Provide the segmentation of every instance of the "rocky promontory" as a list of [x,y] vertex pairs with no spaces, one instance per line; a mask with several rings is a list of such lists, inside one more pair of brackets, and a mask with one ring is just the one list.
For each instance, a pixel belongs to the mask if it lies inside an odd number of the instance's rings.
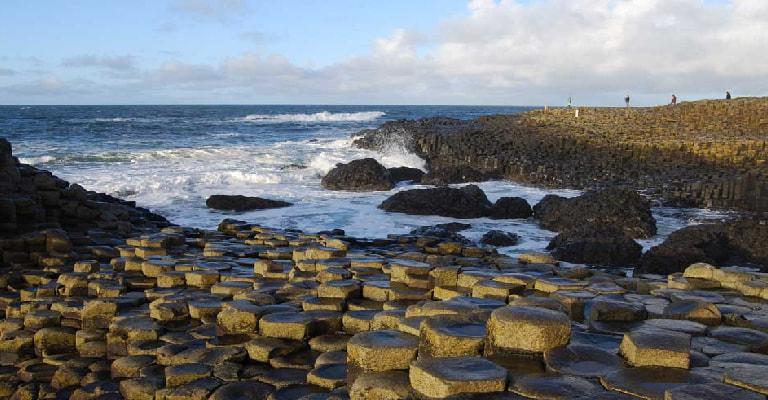
[[403,143],[404,147],[425,159],[431,171],[462,168],[474,171],[477,176],[499,176],[512,181],[555,188],[593,189],[599,187],[622,186],[641,191],[670,205],[726,208],[768,212],[768,98],[740,98],[729,100],[706,100],[659,107],[553,109],[532,111],[514,115],[493,115],[467,121],[441,117],[387,122],[378,128],[358,133],[355,145],[368,149],[382,149],[393,143]]

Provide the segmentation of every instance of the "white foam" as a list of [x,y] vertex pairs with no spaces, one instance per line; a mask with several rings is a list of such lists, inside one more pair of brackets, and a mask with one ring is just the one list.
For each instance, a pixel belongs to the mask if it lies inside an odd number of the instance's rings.
[[386,115],[386,113],[379,111],[375,111],[348,113],[332,113],[324,111],[311,114],[281,114],[275,115],[253,114],[245,116],[240,120],[243,121],[268,123],[311,122],[362,122],[373,121]]
[[36,165],[47,164],[56,161],[56,157],[50,156],[42,156],[38,157],[20,158],[19,157],[19,162],[24,163],[22,164]]

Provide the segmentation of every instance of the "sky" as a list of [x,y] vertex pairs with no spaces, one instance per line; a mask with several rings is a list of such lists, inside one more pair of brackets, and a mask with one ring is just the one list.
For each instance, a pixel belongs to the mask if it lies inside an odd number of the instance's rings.
[[38,0],[3,2],[0,14],[0,104],[374,104],[541,105],[561,106],[572,96],[574,105],[621,106],[627,93],[635,105],[666,104],[674,92],[680,101],[723,97],[727,89],[737,96],[760,96],[768,94],[768,0],[245,0]]

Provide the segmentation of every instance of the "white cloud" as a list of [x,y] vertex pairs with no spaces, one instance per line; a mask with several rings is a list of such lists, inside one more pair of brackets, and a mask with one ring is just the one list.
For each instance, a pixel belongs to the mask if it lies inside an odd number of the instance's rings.
[[62,61],[62,66],[73,67],[101,67],[113,70],[126,71],[135,69],[135,57],[127,55],[126,56],[104,57],[89,55],[80,56],[68,58]]
[[[682,101],[701,95],[718,95],[728,89],[739,95],[768,94],[768,0],[732,0],[728,2],[689,0],[474,0],[468,3],[468,15],[445,20],[434,33],[395,29],[390,36],[373,39],[368,53],[353,55],[322,68],[301,67],[280,54],[246,53],[227,57],[214,64],[193,64],[178,58],[143,72],[129,85],[115,83],[115,87],[155,94],[161,89],[187,99],[184,91],[194,91],[198,102],[209,101],[206,93],[231,93],[239,97],[230,101],[290,102],[524,104],[556,104],[573,95],[579,103],[620,104],[624,93],[631,92],[637,103],[664,103],[674,91]],[[186,0],[175,3],[187,13],[223,20],[245,6],[238,0]],[[110,68],[110,59],[94,57],[81,61]],[[249,39],[260,41],[264,36],[256,31]]]

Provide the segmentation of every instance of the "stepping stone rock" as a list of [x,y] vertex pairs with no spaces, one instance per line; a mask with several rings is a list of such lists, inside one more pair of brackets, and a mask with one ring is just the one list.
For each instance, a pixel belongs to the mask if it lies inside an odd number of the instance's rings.
[[717,326],[721,324],[722,320],[722,316],[720,311],[714,304],[707,302],[691,300],[674,302],[665,307],[663,313],[665,318],[694,321],[709,326]]
[[498,352],[525,353],[542,353],[549,349],[569,344],[571,329],[571,321],[565,313],[529,306],[508,306],[493,311],[488,322],[488,341],[491,348],[486,348],[486,353],[491,354]]
[[212,372],[212,368],[206,365],[200,364],[182,364],[171,366],[165,368],[166,387],[169,388],[181,386],[199,379],[210,377]]
[[266,399],[267,396],[274,391],[274,387],[260,382],[246,381],[241,382],[235,382],[226,384],[218,388],[209,398],[209,400],[261,400]]
[[279,312],[266,315],[259,320],[259,331],[261,335],[270,337],[287,339],[302,340],[311,336],[313,332],[314,323],[312,319],[303,313],[293,312]]
[[349,340],[347,348],[348,358],[348,376],[349,382],[352,386],[358,374],[369,372],[378,372],[396,370],[405,370],[409,369],[411,361],[416,358],[418,346],[418,337],[403,332],[386,330],[358,333]]
[[508,370],[484,358],[476,357],[444,357],[423,359],[412,362],[409,372],[409,379],[415,391],[428,398],[443,398],[453,395],[464,393],[483,393],[500,392],[506,389]]
[[607,376],[600,378],[601,383],[608,389],[625,393],[645,399],[659,400],[663,400],[666,391],[679,387],[693,384],[716,383],[714,378],[709,377],[705,375],[696,374],[684,369],[677,368],[657,367],[637,367],[620,369]]
[[620,368],[624,368],[621,358],[614,353],[594,346],[585,345],[571,344],[572,345],[553,348],[548,350],[544,354],[544,358],[549,369],[555,372],[583,377],[587,378],[604,376],[611,373]]
[[720,383],[713,383],[711,384],[706,384],[688,385],[675,388],[665,392],[664,400],[699,400],[703,399],[712,400],[765,400],[765,396],[750,390],[743,389],[732,385]]
[[350,387],[349,393],[352,400],[395,400],[413,398],[412,388],[409,381],[408,372],[402,371],[385,371],[383,372],[371,372],[360,375]]
[[421,324],[419,344],[419,358],[434,357],[482,356],[487,333],[486,325],[482,323],[470,322],[464,317],[442,316],[428,318]]
[[768,366],[749,366],[750,367],[727,368],[725,375],[725,383],[737,386],[768,395]]
[[619,351],[621,355],[625,357],[629,363],[635,366],[655,366],[688,369],[690,365],[691,337],[687,334],[677,332],[657,330],[635,330],[624,335]]
[[580,377],[564,375],[557,373],[548,373],[537,375],[527,375],[520,377],[514,377],[508,389],[512,392],[529,398],[547,400],[566,400],[581,396],[591,396],[603,390],[599,386],[585,379]]
[[307,382],[331,390],[347,385],[347,364],[325,364],[314,369],[307,374]]

